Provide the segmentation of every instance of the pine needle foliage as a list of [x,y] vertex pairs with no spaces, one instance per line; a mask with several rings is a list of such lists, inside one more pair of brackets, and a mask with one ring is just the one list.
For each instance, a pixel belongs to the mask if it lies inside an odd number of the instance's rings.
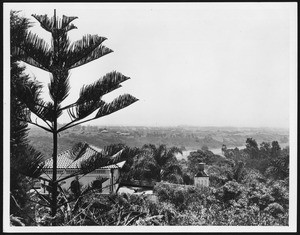
[[[111,114],[132,104],[138,100],[130,94],[125,94],[115,98],[112,102],[108,103],[102,100],[104,95],[121,87],[120,83],[124,82],[130,78],[116,71],[111,72],[102,77],[92,84],[83,86],[80,91],[78,100],[71,104],[62,107],[63,101],[68,97],[70,89],[70,70],[86,64],[110,53],[113,51],[102,44],[107,38],[96,35],[85,34],[79,41],[71,42],[68,36],[69,31],[78,28],[72,23],[78,17],[71,17],[63,15],[60,19],[56,16],[56,12],[54,9],[54,16],[42,15],[33,14],[34,19],[38,21],[41,27],[45,30],[51,33],[51,45],[37,35],[28,31],[22,36],[23,40],[11,50],[12,55],[24,62],[50,73],[50,81],[48,86],[51,102],[45,102],[41,98],[42,85],[35,81],[19,85],[17,95],[24,104],[26,108],[23,113],[21,121],[35,125],[53,134],[53,173],[51,181],[51,217],[55,216],[58,208],[57,201],[58,194],[57,165],[57,157],[58,133],[79,124]],[[89,160],[82,164],[80,172],[86,174],[92,171],[97,167],[102,167],[118,159],[117,156],[110,155],[105,151],[94,156]],[[35,153],[32,165],[28,165],[28,170],[32,172],[36,178],[42,173],[43,166],[37,163],[40,156]],[[58,129],[58,119],[63,112],[68,112],[71,121]],[[78,146],[73,149],[75,159],[79,158],[84,152],[84,146]],[[46,126],[33,121],[30,117],[33,112]],[[96,115],[86,120],[94,111]]]

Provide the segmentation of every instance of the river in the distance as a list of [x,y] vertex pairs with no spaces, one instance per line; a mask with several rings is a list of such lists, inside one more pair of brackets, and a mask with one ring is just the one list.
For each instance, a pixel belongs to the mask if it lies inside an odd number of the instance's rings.
[[[196,150],[184,150],[186,151],[182,151],[182,154],[178,153],[176,156],[178,160],[184,159],[187,160],[187,158],[190,153],[191,152],[198,151]],[[222,153],[221,147],[217,148],[210,149],[208,150],[214,153],[214,154],[219,155],[225,157]],[[281,143],[279,144],[281,148],[284,148],[290,144],[287,143]],[[240,146],[237,146],[238,149],[243,149],[247,147],[244,145]],[[236,147],[229,147],[227,148],[233,149]]]
[[[198,151],[196,150],[184,150],[186,151],[182,151],[182,154],[178,153],[176,156],[178,160],[184,159],[187,160],[187,156],[191,153],[190,152]],[[208,150],[210,151],[217,155],[223,156],[224,158],[224,155],[222,153],[221,146],[220,148],[216,148],[210,149]],[[244,144],[243,146],[238,146],[237,148],[240,149],[245,148]],[[234,148],[236,147],[228,147],[230,148]]]

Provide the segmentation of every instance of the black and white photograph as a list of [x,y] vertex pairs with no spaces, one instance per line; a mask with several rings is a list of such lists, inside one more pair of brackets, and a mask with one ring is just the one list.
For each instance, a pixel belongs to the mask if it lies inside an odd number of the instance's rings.
[[94,232],[98,233],[121,232],[219,232],[296,232],[297,226],[297,2],[146,2],[113,3],[109,2],[26,2],[3,4],[3,219],[3,232]]

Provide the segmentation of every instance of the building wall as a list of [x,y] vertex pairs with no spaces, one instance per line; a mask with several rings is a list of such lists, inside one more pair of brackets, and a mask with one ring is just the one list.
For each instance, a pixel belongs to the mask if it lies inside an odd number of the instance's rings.
[[[119,169],[100,169],[83,176],[81,175],[77,176],[79,181],[82,186],[86,186],[91,183],[99,177],[105,178],[109,178],[104,182],[102,184],[102,193],[104,194],[108,194],[112,192],[116,192],[117,188],[118,188],[118,184],[116,184],[120,176],[120,174]],[[64,189],[69,190],[72,181],[75,180],[75,177],[71,177],[62,181],[61,187]],[[71,171],[67,172],[61,172],[63,171],[57,173],[57,179],[61,179],[67,176],[72,173]],[[51,170],[48,170],[47,174],[43,174],[41,177],[49,179],[53,176]],[[48,184],[48,183],[41,180],[42,185],[43,184]],[[41,192],[46,193],[46,191],[42,189]],[[113,176],[113,178],[110,177]]]
[[209,177],[195,177],[194,180],[194,185],[197,187],[207,186],[208,188],[209,184]]

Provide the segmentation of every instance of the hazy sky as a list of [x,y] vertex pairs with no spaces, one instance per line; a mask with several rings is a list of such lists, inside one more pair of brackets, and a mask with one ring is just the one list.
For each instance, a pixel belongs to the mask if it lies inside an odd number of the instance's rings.
[[[84,66],[71,70],[71,94],[63,104],[68,104],[78,98],[80,88],[85,84],[90,84],[108,72],[115,70],[132,78],[123,83],[123,87],[104,98],[109,101],[120,94],[129,93],[137,97],[139,101],[120,111],[87,124],[92,125],[149,125],[153,126],[170,125],[191,125],[206,126],[289,127],[290,80],[295,79],[293,71],[295,65],[293,49],[296,41],[295,33],[296,9],[295,4],[260,3],[240,4],[168,3],[128,4],[112,3],[101,4],[91,3],[79,4],[75,3],[61,4],[56,3],[40,4],[11,3],[7,9],[22,10],[21,15],[28,17],[35,23],[31,30],[50,43],[50,34],[41,28],[31,14],[47,14],[52,17],[55,8],[58,16],[79,16],[73,23],[79,28],[69,32],[72,41],[80,39],[85,34],[97,34],[108,39],[102,44],[111,48],[114,52]],[[49,81],[49,74],[33,67],[29,66],[27,71],[45,84],[45,97],[49,99],[47,88]],[[68,122],[68,115],[59,118],[59,123]]]

